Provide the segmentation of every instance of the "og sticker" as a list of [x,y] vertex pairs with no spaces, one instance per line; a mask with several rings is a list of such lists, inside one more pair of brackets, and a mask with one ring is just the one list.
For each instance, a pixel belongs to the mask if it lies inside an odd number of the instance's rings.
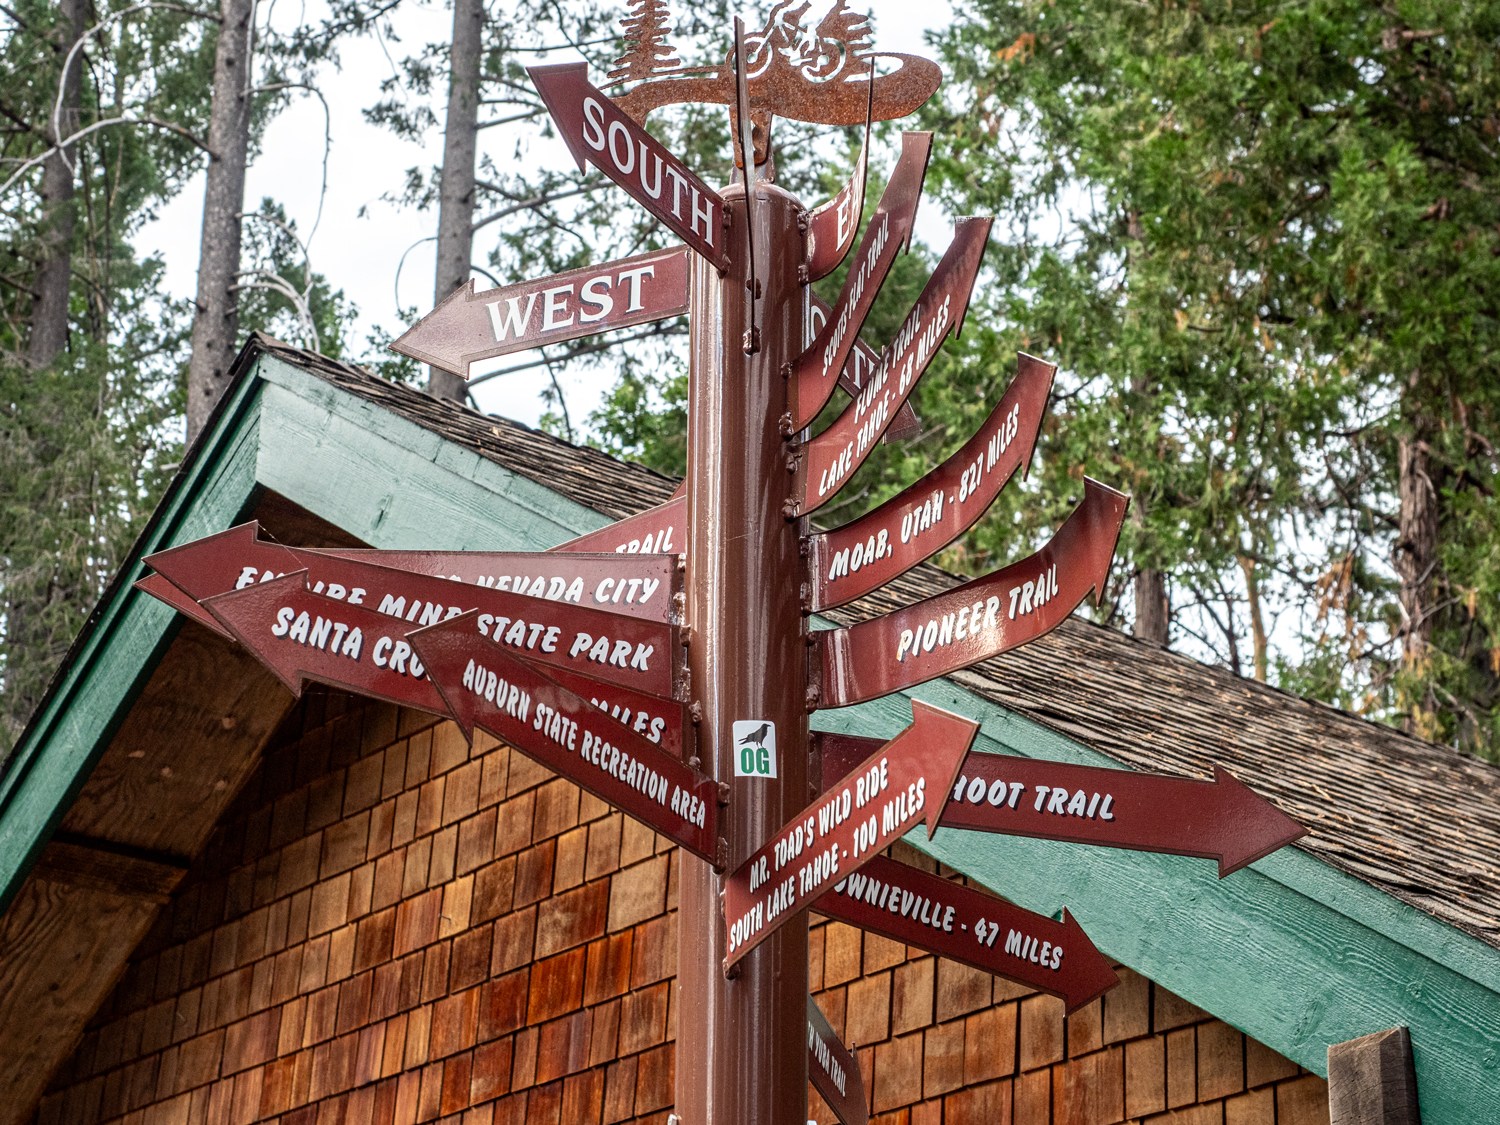
[[777,768],[776,735],[774,723],[760,720],[746,720],[733,722],[732,733],[734,745],[735,776],[774,778],[778,777]]

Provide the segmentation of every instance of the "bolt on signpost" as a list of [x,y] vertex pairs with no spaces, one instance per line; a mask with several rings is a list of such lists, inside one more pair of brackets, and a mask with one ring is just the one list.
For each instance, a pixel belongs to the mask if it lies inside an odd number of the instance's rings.
[[[813,533],[807,518],[843,488],[876,444],[916,428],[909,399],[942,343],[961,329],[988,236],[989,219],[959,218],[952,243],[893,338],[872,349],[858,334],[896,255],[908,243],[934,138],[909,132],[833,306],[809,291],[855,248],[873,121],[904,117],[935,93],[942,75],[927,59],[871,52],[868,20],[840,5],[809,28],[782,14],[750,36],[736,20],[734,50],[719,65],[684,67],[661,45],[663,4],[638,1],[624,25],[634,42],[613,74],[632,85],[616,99],[592,85],[584,63],[532,68],[531,77],[576,160],[602,170],[683,244],[482,293],[465,283],[392,346],[463,376],[476,360],[688,312],[690,317],[688,471],[683,487],[665,503],[542,553],[310,550],[262,541],[252,523],[151,556],[140,588],[251,651],[296,693],[308,679],[450,717],[468,734],[483,728],[681,847],[675,1116],[682,1125],[783,1125],[806,1120],[809,1079],[845,1125],[865,1125],[869,1111],[856,1063],[807,992],[807,908],[1055,994],[1074,1010],[1117,981],[1074,917],[1045,918],[880,854],[919,824],[1218,858],[1221,876],[1300,836],[1302,829],[1222,771],[1210,782],[969,753],[979,724],[917,701],[910,726],[888,741],[810,733],[810,714],[899,691],[1025,644],[1054,628],[1106,580],[1128,498],[1095,481],[1050,542],[1029,557],[931,598],[843,628],[810,631],[811,615],[870,593],[964,534],[1030,459],[1056,368],[1028,355],[987,420],[958,452],[892,500],[846,526]],[[772,115],[866,128],[855,176],[832,200],[810,211],[773,182]],[[651,110],[682,101],[728,106],[740,177],[721,192],[706,183],[643,128]],[[839,386],[851,400],[821,433],[808,430]]]

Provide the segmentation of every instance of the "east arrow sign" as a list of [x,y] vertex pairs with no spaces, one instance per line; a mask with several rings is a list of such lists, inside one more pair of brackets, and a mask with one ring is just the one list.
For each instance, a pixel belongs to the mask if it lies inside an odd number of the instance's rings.
[[[595,678],[667,698],[676,698],[686,690],[679,628],[674,626],[562,601],[554,601],[361,562],[353,559],[258,541],[250,524],[148,557],[145,562],[197,601],[294,570],[306,570],[311,590],[403,621],[410,630],[478,608],[477,629],[530,659],[567,668]],[[606,556],[602,563],[617,563],[615,556]]]
[[857,1061],[841,1041],[813,998],[809,996],[807,1002],[808,1071],[811,1082],[842,1125],[868,1125],[869,1116],[862,1078]]
[[727,936],[725,965],[726,971],[792,917],[924,819],[930,837],[937,828],[943,801],[977,732],[978,723],[919,701],[913,701],[913,723],[854,769],[776,833],[724,881],[723,900]]
[[828,275],[842,262],[853,244],[863,212],[870,145],[870,123],[867,119],[861,151],[850,179],[833,198],[815,209],[808,216],[805,259],[809,281],[816,281]]
[[516,657],[479,634],[469,614],[412,633],[410,639],[456,721],[469,733],[476,725],[711,863],[720,866],[717,825],[718,785],[552,679],[542,667]]
[[615,102],[588,81],[586,63],[528,67],[528,72],[580,169],[590,162],[616,183],[693,249],[721,270],[728,268],[726,209],[722,198],[619,107]]
[[[838,386],[852,399],[857,398],[861,388],[879,366],[880,354],[861,338],[856,337],[848,361],[838,376]],[[920,422],[909,401],[902,404],[884,436],[884,441],[889,442],[910,439],[921,432]],[[814,336],[826,324],[832,311],[831,306],[809,290],[809,313],[807,323]],[[791,420],[789,414],[784,417],[786,432],[791,433]]]
[[798,452],[792,499],[796,514],[806,514],[825,504],[861,465],[915,387],[944,340],[961,329],[991,225],[990,219],[965,218],[958,220],[955,238],[873,373],[856,398],[828,428],[804,444]]
[[306,587],[306,573],[299,571],[203,600],[201,605],[298,697],[306,679],[446,717],[449,713],[406,636],[408,625],[370,608],[314,593]]
[[389,347],[418,361],[467,377],[472,363],[522,350],[685,314],[688,306],[688,250],[678,247],[476,293],[472,278],[448,296]]
[[792,429],[800,430],[811,424],[830,397],[875,299],[899,253],[908,246],[931,148],[932,134],[925,132],[903,133],[901,155],[879,203],[868,224],[841,291],[824,326],[810,346],[788,365],[794,407]]
[[550,549],[547,554],[559,554],[583,552],[613,552],[619,554],[682,554],[685,550],[686,494],[680,485],[678,491],[665,502],[582,535]]
[[891,500],[846,526],[809,537],[810,607],[814,612],[849,602],[881,586],[944,547],[968,530],[992,503],[1017,470],[1028,466],[1056,367],[1023,353],[1018,359],[1018,375],[980,429],[956,454]]
[[1061,624],[1091,591],[1101,596],[1128,502],[1126,495],[1086,477],[1084,499],[1046,546],[1030,557],[954,589],[865,622],[813,634],[819,679],[816,707],[844,707],[927,681],[1023,645]]
[[[1213,780],[1065,763],[1007,755],[973,753],[966,760],[947,801],[942,823],[948,827],[1216,860],[1221,878],[1303,837],[1306,829],[1218,765]],[[879,746],[877,739],[818,733],[813,736],[820,751],[822,776],[833,781]]]
[[882,855],[842,879],[818,900],[815,909],[826,916],[944,956],[1062,998],[1070,1014],[1119,983],[1117,973],[1068,912],[1060,922]]

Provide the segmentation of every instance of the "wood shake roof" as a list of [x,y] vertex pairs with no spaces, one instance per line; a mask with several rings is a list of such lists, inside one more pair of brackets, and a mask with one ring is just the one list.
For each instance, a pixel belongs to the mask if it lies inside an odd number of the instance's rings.
[[[1298,845],[1323,861],[1500,949],[1500,768],[1163,650],[1075,617],[1046,638],[950,677],[962,687],[1134,768],[1205,777],[1219,764],[1308,826],[1310,834]],[[669,496],[677,483],[652,471],[573,445],[508,420],[483,415],[319,356],[257,336],[240,361],[269,353],[614,519],[660,502]],[[923,564],[877,593],[828,616],[843,624],[934,594],[960,580]]]

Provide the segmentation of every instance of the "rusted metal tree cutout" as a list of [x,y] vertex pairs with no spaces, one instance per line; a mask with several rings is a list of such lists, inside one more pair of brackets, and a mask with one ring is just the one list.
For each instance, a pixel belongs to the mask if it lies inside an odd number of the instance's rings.
[[[874,51],[869,16],[851,10],[845,0],[818,4],[803,0],[779,0],[762,28],[745,36],[748,89],[755,131],[755,163],[766,163],[772,114],[803,122],[831,125],[859,125],[869,117],[876,121],[896,120],[913,112],[938,91],[942,71],[933,62],[914,55]],[[632,117],[643,123],[652,111],[667,105],[683,103],[735,105],[735,69],[732,55],[717,64],[694,66],[682,64],[667,39],[668,0],[635,0],[625,21],[627,49],[608,76],[617,83],[635,82],[630,91],[613,99]]]

